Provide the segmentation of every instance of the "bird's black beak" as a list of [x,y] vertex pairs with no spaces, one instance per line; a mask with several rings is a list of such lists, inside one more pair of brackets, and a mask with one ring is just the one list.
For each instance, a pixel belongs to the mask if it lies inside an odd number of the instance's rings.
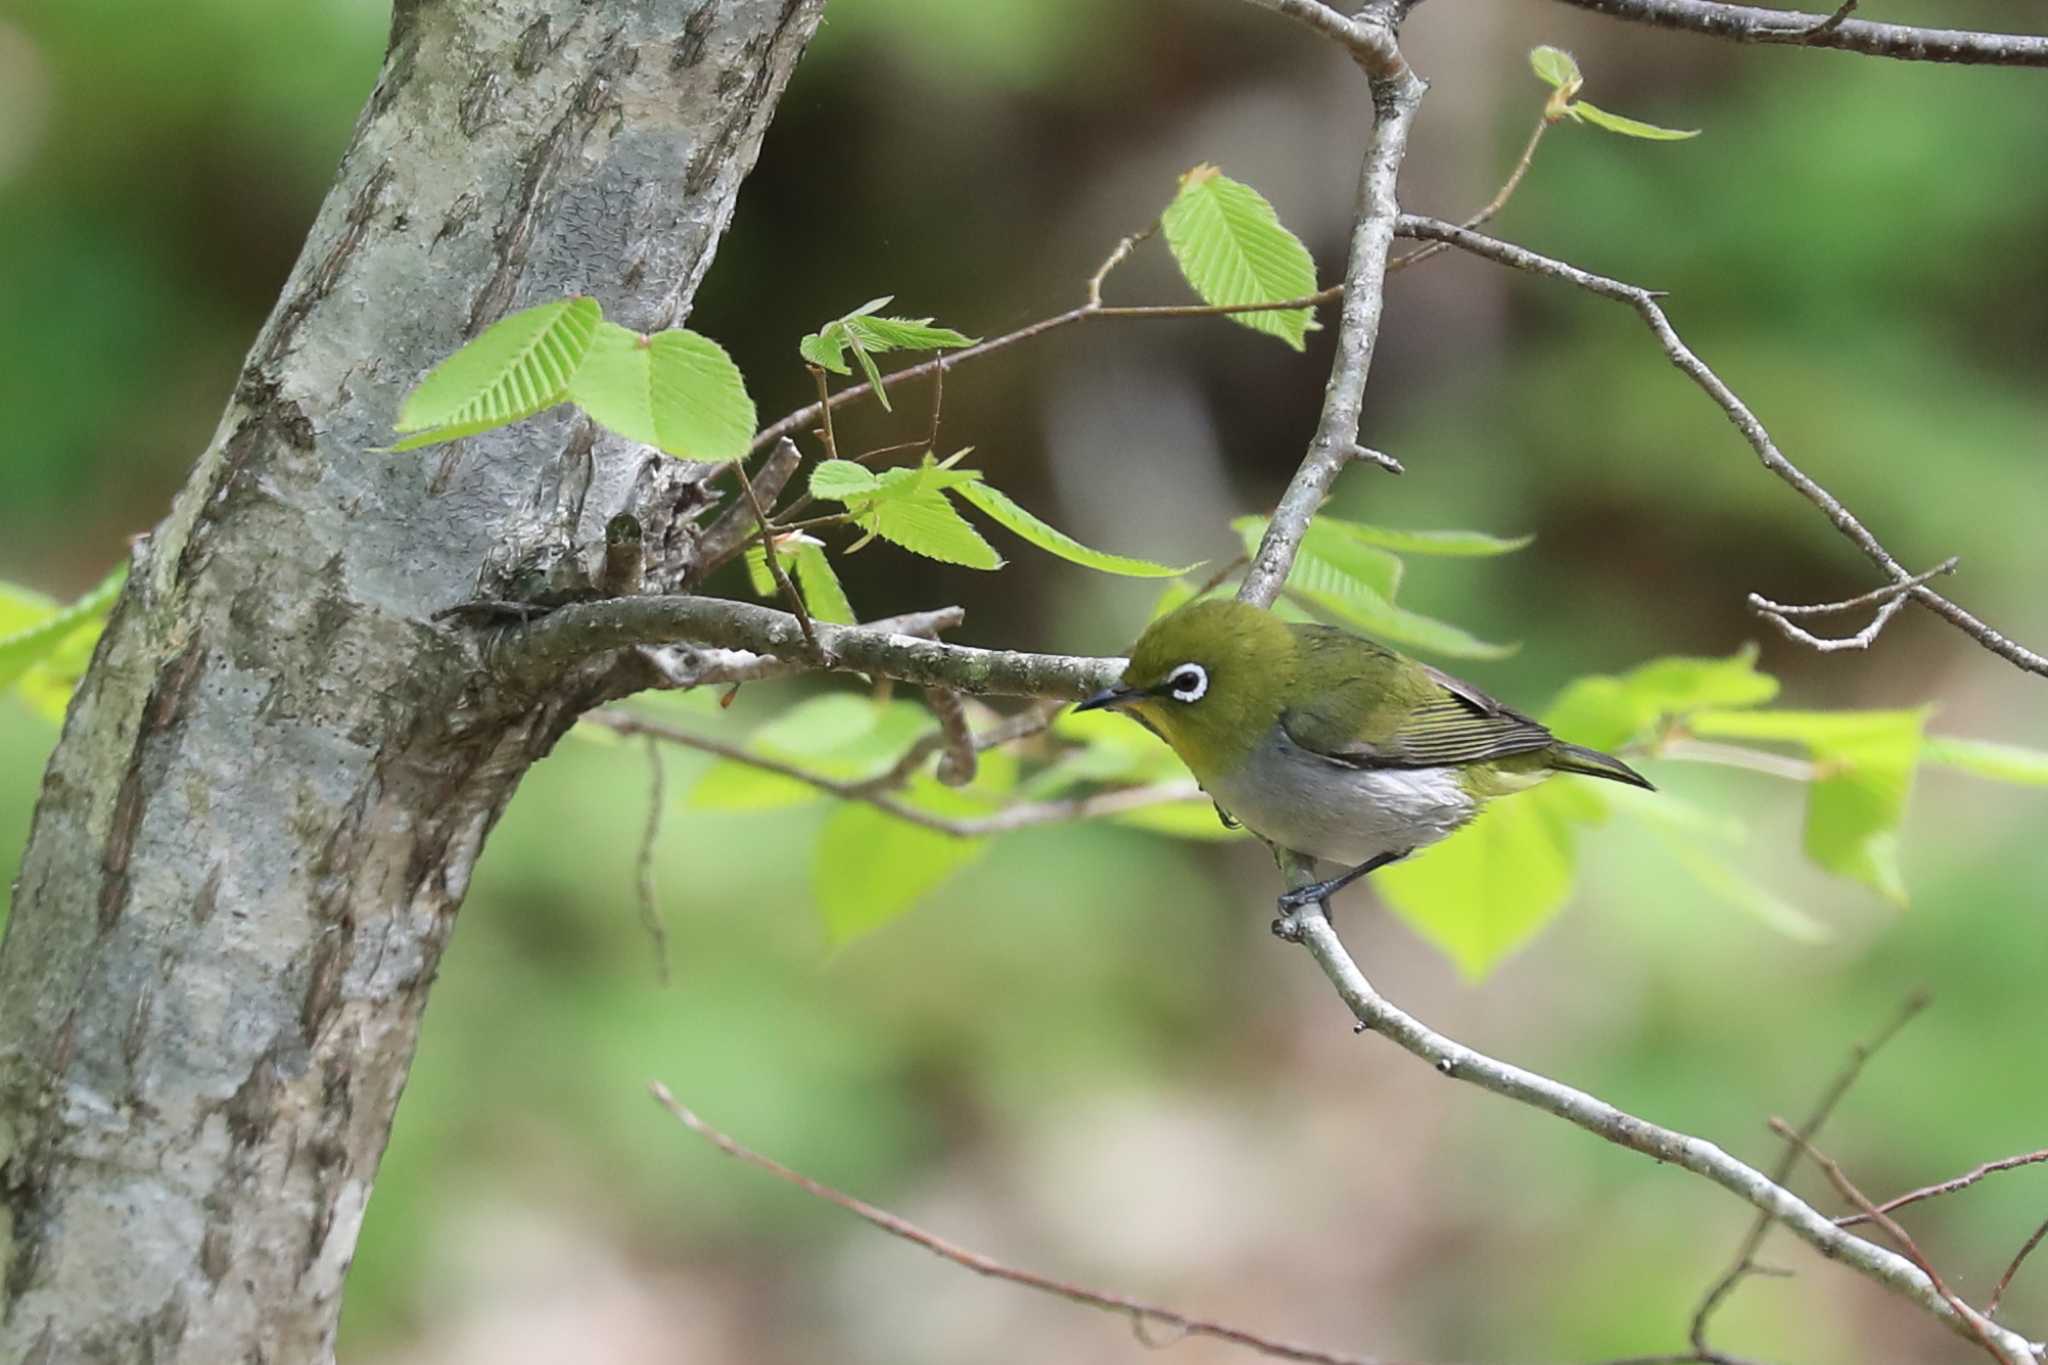
[[1141,689],[1118,685],[1099,692],[1076,704],[1074,708],[1076,712],[1107,708],[1117,708],[1130,703],[1145,695]]

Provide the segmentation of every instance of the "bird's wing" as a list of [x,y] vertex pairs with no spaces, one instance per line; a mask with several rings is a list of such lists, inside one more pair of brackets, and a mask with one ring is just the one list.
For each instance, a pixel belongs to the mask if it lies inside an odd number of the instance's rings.
[[[1407,684],[1390,689],[1366,683],[1333,689],[1314,702],[1288,709],[1280,721],[1297,746],[1350,766],[1412,768],[1472,764],[1545,749],[1556,741],[1540,723],[1503,705],[1479,689],[1425,665],[1417,665]],[[1304,646],[1344,647],[1320,634],[1324,628],[1297,628],[1317,633],[1303,636]],[[1355,649],[1357,638],[1332,630],[1329,635],[1350,640]]]

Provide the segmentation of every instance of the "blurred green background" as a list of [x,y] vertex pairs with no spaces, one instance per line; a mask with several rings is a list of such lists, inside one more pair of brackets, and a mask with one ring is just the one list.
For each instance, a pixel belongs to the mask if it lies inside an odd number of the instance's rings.
[[[632,892],[649,777],[633,751],[571,743],[532,773],[490,845],[445,965],[351,1278],[340,1352],[350,1362],[1138,1360],[1144,1352],[1119,1322],[968,1276],[709,1152],[645,1099],[651,1077],[742,1139],[994,1255],[1335,1349],[1444,1361],[1568,1360],[1670,1348],[1748,1219],[1731,1197],[1361,1041],[1311,963],[1266,934],[1273,873],[1253,848],[1189,846],[1109,827],[1020,834],[882,933],[828,953],[808,907],[807,838],[823,808],[755,817],[670,810],[657,868],[678,978],[658,988]],[[2042,118],[2048,77],[1725,45],[1604,22],[1554,4],[1436,2],[1411,20],[1409,55],[1432,82],[1402,186],[1406,206],[1455,218],[1490,196],[1543,103],[1523,53],[1538,41],[1574,48],[1600,105],[1706,135],[1661,146],[1560,127],[1498,227],[1516,240],[1672,293],[1672,317],[1800,460],[1917,567],[1960,552],[1956,595],[2021,641],[2048,642]],[[733,350],[766,416],[804,399],[794,339],[874,294],[982,335],[1070,306],[1109,245],[1156,214],[1185,166],[1209,159],[1262,189],[1335,277],[1369,108],[1354,70],[1302,29],[1229,0],[838,0],[792,85],[691,322]],[[1,576],[64,595],[86,588],[161,511],[208,437],[376,73],[389,12],[381,2],[69,0],[0,11]],[[2048,1141],[2039,985],[2044,976],[2042,796],[1928,773],[1904,834],[1910,912],[1800,865],[1798,796],[1759,776],[1691,783],[1763,817],[1746,866],[1834,928],[1826,945],[1793,944],[1705,899],[1640,841],[1599,836],[1574,907],[1484,986],[1471,987],[1359,894],[1339,917],[1379,986],[1445,1031],[1763,1161],[1769,1114],[1803,1112],[1849,1047],[1921,984],[1936,1005],[1872,1066],[1826,1143],[1871,1191],[1887,1193]],[[1868,588],[1872,573],[1815,512],[1779,485],[1622,309],[1449,255],[1394,281],[1364,431],[1408,476],[1348,475],[1338,509],[1388,525],[1538,533],[1516,559],[1417,565],[1409,602],[1524,650],[1459,672],[1531,708],[1574,674],[1758,640],[1798,706],[1939,704],[1935,731],[2048,745],[2048,690],[1913,610],[1867,655],[1801,653],[1743,611],[1746,591],[1814,601]],[[1091,543],[1174,561],[1228,554],[1227,516],[1270,504],[1313,429],[1331,332],[1302,356],[1220,321],[1069,330],[948,381],[945,431],[1023,500]],[[879,549],[851,560],[848,586],[865,615],[962,601],[971,642],[1115,653],[1154,593],[1025,553],[994,581]],[[1968,1349],[1895,1301],[1781,1236],[1768,1255],[1799,1275],[1750,1283],[1721,1316],[1718,1345],[1797,1361],[1965,1360]],[[2012,1173],[1909,1219],[1954,1286],[1978,1300],[2048,1205],[2048,1169]],[[53,728],[0,698],[0,863],[16,866]],[[1885,19],[2010,27],[2040,7],[1900,1]],[[1118,301],[1185,299],[1156,243],[1113,279]],[[2048,1263],[2023,1272],[2007,1320],[2042,1330]],[[699,760],[672,755],[666,788],[677,807]],[[792,694],[761,686],[741,706],[765,715]],[[1174,1361],[1242,1358],[1190,1341]]]

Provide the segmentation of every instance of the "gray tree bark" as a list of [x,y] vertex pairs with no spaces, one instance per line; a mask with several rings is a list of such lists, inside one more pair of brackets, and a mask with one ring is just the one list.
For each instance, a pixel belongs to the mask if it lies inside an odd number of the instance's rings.
[[523,774],[584,707],[645,682],[630,656],[582,664],[541,692],[485,687],[476,634],[429,622],[430,612],[484,589],[504,591],[574,574],[611,513],[630,507],[649,529],[653,587],[682,581],[704,495],[693,473],[560,414],[424,455],[382,455],[401,396],[426,368],[506,311],[573,291],[597,296],[611,319],[650,330],[682,319],[824,0],[397,0],[388,59],[293,275],[254,348],[212,443],[135,564],[47,773],[0,961],[0,1361],[318,1362],[330,1359],[342,1285],[443,945],[485,837]]

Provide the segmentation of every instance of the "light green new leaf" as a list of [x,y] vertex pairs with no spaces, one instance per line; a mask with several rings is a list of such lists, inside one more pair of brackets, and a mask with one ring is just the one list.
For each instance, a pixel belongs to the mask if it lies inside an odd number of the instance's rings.
[[803,596],[806,608],[815,619],[833,624],[854,625],[856,617],[839,580],[822,546],[807,538],[793,547],[793,556],[796,583]]
[[1754,707],[1772,700],[1778,692],[1777,679],[1756,670],[1757,649],[1748,644],[1726,659],[1672,656],[1653,660],[1621,676],[1590,675],[1571,682],[1540,718],[1550,729],[1571,741],[1602,749],[1615,749],[1649,733],[1666,717],[1682,718],[1699,709]]
[[[1365,597],[1382,604],[1391,600],[1399,588],[1403,567],[1399,558],[1355,536],[1355,525],[1320,516],[1312,518],[1300,541],[1288,579],[1289,587],[1321,597]],[[1260,515],[1234,518],[1229,525],[1238,533],[1248,556],[1256,555],[1269,521]]]
[[1425,939],[1444,952],[1468,980],[1477,980],[1537,933],[1564,905],[1574,881],[1575,853],[1571,821],[1551,794],[1563,784],[1553,784],[1490,805],[1476,820],[1446,840],[1374,874],[1372,882],[1384,900]]
[[1520,550],[1533,542],[1534,533],[1515,537],[1500,537],[1476,531],[1450,530],[1417,531],[1388,528],[1318,516],[1315,520],[1339,526],[1360,542],[1397,553],[1444,557],[1478,557],[1502,555]]
[[813,876],[814,893],[829,939],[838,945],[883,925],[905,911],[985,852],[988,840],[955,838],[897,819],[865,803],[848,802],[832,813],[821,830],[816,847]]
[[[1317,290],[1313,258],[1299,239],[1280,223],[1271,205],[1252,188],[1223,176],[1215,166],[1198,165],[1182,176],[1179,192],[1161,216],[1168,245],[1187,282],[1207,304],[1225,306],[1281,302],[1314,294]],[[1305,336],[1314,324],[1312,308],[1228,314],[1234,322],[1281,339],[1296,350],[1305,349]]]
[[878,490],[883,496],[906,495],[922,490],[946,490],[960,488],[981,481],[983,476],[980,471],[955,467],[958,461],[972,450],[969,446],[940,462],[928,451],[918,465],[893,468],[885,471],[878,477]]
[[1532,68],[1537,76],[1552,87],[1560,89],[1575,88],[1583,79],[1579,68],[1571,53],[1553,46],[1543,45],[1530,50],[1529,57]]
[[1927,738],[1922,753],[1923,762],[1950,767],[1986,779],[2028,785],[2048,785],[2048,752],[1998,743],[1943,736]]
[[644,336],[613,324],[601,323],[580,365],[569,381],[568,395],[601,425],[631,440],[654,446],[681,459],[715,462],[737,459],[748,451],[755,425],[755,408],[738,369],[716,342],[682,328]]
[[800,340],[798,349],[801,357],[813,365],[843,375],[851,375],[851,369],[845,364],[844,355],[847,338],[843,328],[834,322],[818,333],[808,334]]
[[774,597],[778,589],[767,561],[764,546],[757,544],[748,548],[744,556],[750,587],[757,597],[768,598]]
[[814,468],[808,485],[813,497],[846,502],[857,496],[875,493],[880,487],[880,482],[876,475],[862,465],[842,459],[832,459],[821,462]]
[[33,591],[0,583],[0,690],[13,686],[39,664],[50,662],[77,637],[83,636],[87,655],[124,583],[127,571],[125,563],[76,601],[61,607]]
[[897,350],[923,351],[964,347],[976,344],[980,339],[966,336],[954,329],[934,325],[932,318],[914,319],[888,317],[856,316],[845,320],[846,331],[870,353]]
[[1567,105],[1565,111],[1569,116],[1619,134],[1640,139],[1669,141],[1690,139],[1699,135],[1700,130],[1675,130],[1654,125],[1603,110],[1581,99]]
[[1803,844],[1808,856],[1832,873],[1861,881],[1902,907],[1908,898],[1897,860],[1897,832],[1921,755],[1926,709],[1910,710],[1822,712],[1702,712],[1691,717],[1688,728],[1702,737],[1785,741],[1803,745],[1821,772],[1810,785]]
[[419,433],[394,444],[393,451],[408,450],[496,428],[552,407],[567,398],[570,383],[585,359],[601,323],[601,310],[595,299],[579,297],[559,300],[517,312],[500,320],[435,367],[407,397],[396,424],[397,431]]
[[1197,566],[1174,568],[1144,559],[1123,556],[1092,549],[1046,523],[993,486],[976,481],[960,486],[959,496],[1009,530],[1039,548],[1074,563],[1106,573],[1137,578],[1177,577]]
[[894,492],[877,498],[856,514],[856,524],[870,533],[928,558],[982,570],[997,570],[1005,562],[972,525],[961,516],[941,490],[934,488],[917,488],[907,493]]

